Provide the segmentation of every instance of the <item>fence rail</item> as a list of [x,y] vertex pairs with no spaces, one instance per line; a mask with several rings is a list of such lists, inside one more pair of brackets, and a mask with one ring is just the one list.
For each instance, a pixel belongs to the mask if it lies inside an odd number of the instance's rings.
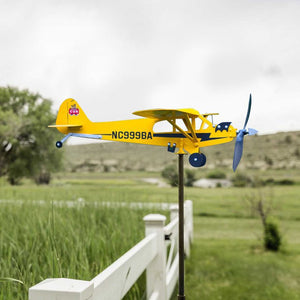
[[[176,285],[178,277],[178,264],[179,260],[178,249],[178,205],[171,205],[171,222],[165,226],[166,217],[158,214],[151,214],[144,217],[146,237],[93,279],[89,281],[61,278],[47,279],[30,288],[29,291],[29,300],[52,300],[56,299],[63,300],[118,300],[123,298],[144,271],[146,270],[146,279],[147,299],[152,300],[161,300],[170,299]],[[192,201],[188,200],[185,203],[185,252],[188,257],[190,254],[190,246],[193,236],[193,216]]]

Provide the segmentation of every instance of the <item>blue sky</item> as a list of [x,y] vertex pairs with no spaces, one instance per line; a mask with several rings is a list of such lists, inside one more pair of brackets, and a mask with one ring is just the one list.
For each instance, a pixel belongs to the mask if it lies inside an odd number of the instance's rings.
[[212,112],[221,113],[215,121],[232,121],[234,126],[239,128],[243,126],[250,92],[253,96],[253,109],[248,125],[264,133],[294,130],[300,130],[300,1],[255,0],[227,1],[132,0],[122,1],[109,0],[95,1],[32,1],[0,0],[0,86],[11,85],[41,93],[44,97],[52,99],[56,110],[65,98],[75,97],[92,121],[102,121],[133,118],[132,111],[153,108],[194,108],[201,113]]

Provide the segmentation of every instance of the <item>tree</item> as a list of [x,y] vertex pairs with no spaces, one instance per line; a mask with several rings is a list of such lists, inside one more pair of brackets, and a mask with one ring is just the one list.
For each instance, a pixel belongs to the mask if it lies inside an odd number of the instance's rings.
[[[168,165],[163,169],[161,174],[163,178],[164,178],[168,181],[171,186],[178,186],[178,170],[176,165]],[[187,186],[193,186],[193,183],[196,179],[196,175],[195,171],[187,169],[185,170],[184,185]]]
[[37,93],[32,93],[27,90],[22,90],[12,87],[0,87],[0,176],[6,175],[11,184],[17,184],[22,177],[30,177],[34,179],[39,183],[47,183],[50,179],[50,173],[56,170],[60,167],[62,155],[61,151],[57,151],[53,145],[57,139],[57,132],[49,129],[46,126],[55,122],[55,117],[51,110],[51,101],[42,97]]
[[251,215],[259,215],[260,219],[261,219],[264,231],[264,246],[265,250],[278,251],[282,243],[282,238],[279,229],[278,225],[274,218],[270,217],[270,213],[272,210],[272,196],[268,201],[259,189],[258,194],[254,194],[246,197],[246,201],[247,201],[250,209]]

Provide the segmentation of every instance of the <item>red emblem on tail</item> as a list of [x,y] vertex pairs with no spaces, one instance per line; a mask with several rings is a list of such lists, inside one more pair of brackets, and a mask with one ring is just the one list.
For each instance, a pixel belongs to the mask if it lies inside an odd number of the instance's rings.
[[71,116],[75,115],[75,116],[79,114],[79,110],[80,109],[76,108],[76,103],[75,105],[71,105],[71,108],[69,109],[69,113]]

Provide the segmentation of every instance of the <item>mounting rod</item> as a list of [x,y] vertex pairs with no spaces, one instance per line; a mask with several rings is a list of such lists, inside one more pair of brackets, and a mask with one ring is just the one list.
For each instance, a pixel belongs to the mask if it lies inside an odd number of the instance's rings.
[[178,300],[181,299],[185,299],[184,290],[184,154],[180,153],[178,155],[178,195],[179,217],[179,267],[178,290]]

